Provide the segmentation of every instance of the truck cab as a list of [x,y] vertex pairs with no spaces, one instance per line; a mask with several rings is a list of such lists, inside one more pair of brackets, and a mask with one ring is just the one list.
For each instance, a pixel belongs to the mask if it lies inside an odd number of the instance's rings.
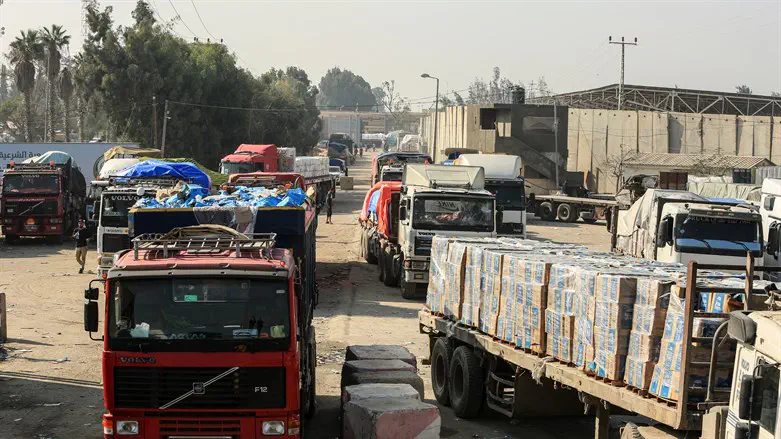
[[468,237],[496,237],[496,203],[494,195],[485,189],[484,173],[482,168],[466,166],[457,167],[441,165],[407,164],[404,169],[398,215],[398,248],[399,280],[403,298],[411,298],[417,296],[418,290],[424,291],[428,285],[429,267],[432,238],[436,235]]
[[[84,208],[86,192],[82,174],[69,163],[57,166],[54,162],[47,164],[36,164],[30,163],[16,164],[11,162],[2,177],[2,192],[0,196],[2,207],[2,229],[7,243],[13,243],[19,237],[25,236],[34,237],[45,237],[59,243],[73,229],[79,218],[86,215]],[[76,177],[83,179],[80,183],[75,181]]]
[[265,172],[276,172],[278,169],[278,153],[276,145],[271,144],[263,145],[242,144],[237,148],[235,152],[226,156],[221,160],[220,167],[220,172],[226,175],[238,173]]
[[383,166],[380,172],[380,181],[401,181],[403,173],[403,166],[393,166],[387,165]]
[[716,407],[705,415],[703,423],[703,439],[738,439],[742,438],[765,439],[778,439],[781,435],[781,389],[779,385],[781,368],[781,311],[756,311],[748,314],[738,311],[731,313],[727,329],[728,335],[737,341],[736,357],[728,407]]
[[[105,299],[102,354],[105,413],[103,417],[103,433],[106,438],[131,436],[141,438],[204,437],[254,438],[270,436],[300,438],[302,417],[314,408],[314,388],[303,384],[310,371],[301,370],[301,355],[314,355],[313,350],[302,350],[298,274],[291,250],[275,248],[275,233],[244,235],[222,226],[197,226],[175,229],[165,235],[145,234],[133,239],[133,249],[116,254],[103,284]],[[85,291],[85,331],[98,332],[98,287]]]
[[526,204],[525,181],[521,175],[522,163],[520,156],[493,154],[471,154],[463,153],[458,156],[454,163],[455,165],[478,166],[483,167],[485,174],[485,188],[496,196],[497,209],[502,212],[502,219],[497,224],[497,234],[504,236],[518,236],[526,238]]
[[721,264],[745,264],[746,254],[750,253],[753,258],[761,258],[763,245],[761,216],[749,206],[737,205],[707,204],[680,201],[664,203],[662,207],[656,235],[656,249],[655,260],[662,262],[675,262],[686,264],[692,260],[706,264],[712,263]]

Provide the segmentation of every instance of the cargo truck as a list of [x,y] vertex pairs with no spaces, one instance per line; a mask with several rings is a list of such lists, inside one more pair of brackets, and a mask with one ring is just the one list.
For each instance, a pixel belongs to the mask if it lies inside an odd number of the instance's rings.
[[526,214],[525,179],[521,176],[522,164],[520,156],[492,154],[462,154],[454,161],[454,165],[479,166],[485,170],[485,186],[488,191],[494,194],[496,198],[497,210],[502,212],[502,221],[497,223],[497,235],[526,237]]
[[279,169],[279,156],[277,146],[272,144],[261,145],[243,144],[238,146],[235,152],[226,156],[221,160],[220,167],[220,173],[227,175],[237,173],[264,172],[277,172]]
[[236,186],[263,187],[274,188],[280,185],[285,185],[290,184],[294,187],[299,187],[305,191],[312,190],[313,194],[312,198],[317,212],[324,206],[327,199],[328,192],[336,185],[336,180],[334,176],[329,173],[328,175],[317,176],[311,179],[305,177],[300,174],[293,172],[257,172],[255,173],[243,173],[230,175],[228,179],[228,184]]
[[37,163],[10,163],[2,175],[2,191],[0,197],[2,228],[6,243],[12,244],[20,237],[44,237],[56,243],[62,243],[64,236],[69,235],[80,219],[86,219],[86,183],[80,170],[74,166],[72,158],[68,158],[64,163],[56,165],[53,161],[47,164]]
[[379,181],[381,181],[381,172],[384,166],[402,166],[407,163],[422,163],[426,164],[433,163],[433,161],[429,155],[416,152],[386,152],[377,155],[373,158],[372,165],[371,185],[373,185]]
[[496,237],[495,197],[485,189],[483,168],[466,166],[458,167],[407,163],[405,167],[396,208],[392,191],[388,191],[382,200],[387,212],[386,226],[381,228],[371,221],[364,221],[362,241],[366,244],[365,253],[370,260],[377,260],[381,278],[386,286],[400,285],[402,298],[413,299],[425,294],[428,282],[431,242],[434,235],[473,237]]
[[[778,291],[759,290],[752,282],[753,271],[779,271],[774,267],[755,267],[750,257],[745,265],[709,265],[690,262],[686,274],[686,288],[677,289],[684,309],[680,328],[681,364],[671,381],[664,382],[665,389],[675,388],[681,392],[674,398],[656,397],[647,391],[585,373],[580,367],[521,348],[427,310],[419,311],[420,332],[429,336],[432,369],[431,378],[435,396],[441,404],[450,406],[460,419],[479,418],[483,405],[511,418],[589,414],[596,415],[595,439],[613,438],[619,425],[624,429],[622,439],[650,439],[698,437],[709,439],[778,438],[781,431],[781,415],[778,404],[781,357],[778,340],[781,335],[781,296]],[[711,270],[744,271],[745,288],[732,288],[733,293],[744,294],[743,309],[727,313],[701,311],[696,303],[709,293],[727,291],[704,282],[701,273]],[[722,320],[713,333],[706,336],[693,336],[698,320]],[[717,385],[724,370],[732,371],[731,387],[726,389]],[[703,346],[709,346],[710,355],[704,359],[692,353],[702,351]],[[734,350],[725,347],[725,343],[738,344]],[[622,415],[611,420],[611,414]],[[690,379],[696,372],[699,379]]]
[[[105,279],[94,281],[85,292],[84,327],[91,334],[99,331],[98,302],[102,291],[91,286],[102,281],[104,299],[102,371],[105,412],[102,419],[103,437],[172,438],[252,438],[267,437],[300,438],[303,434],[303,419],[314,413],[315,385],[315,357],[314,334],[311,325],[312,279],[299,250],[287,248],[274,233],[245,235],[224,227],[212,225],[180,228],[163,233],[141,233],[133,239],[133,249],[118,253]],[[281,238],[290,243],[291,236]],[[284,211],[281,218],[292,212]]]
[[753,206],[728,202],[716,202],[686,191],[650,189],[627,210],[618,210],[618,221],[615,234],[615,251],[637,257],[664,262],[676,262],[686,264],[693,259],[701,263],[732,264],[744,262],[746,253],[761,261],[764,244],[762,232],[762,217]]

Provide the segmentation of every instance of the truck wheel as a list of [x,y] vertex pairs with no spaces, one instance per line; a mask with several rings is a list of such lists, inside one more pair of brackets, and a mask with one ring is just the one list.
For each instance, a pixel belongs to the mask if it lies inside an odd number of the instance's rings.
[[401,294],[403,298],[409,300],[414,300],[419,298],[416,289],[417,283],[409,283],[402,279],[401,278],[400,283]]
[[556,216],[552,203],[548,202],[544,202],[539,205],[538,211],[538,215],[542,220],[549,221],[554,221]]
[[378,264],[378,259],[377,255],[374,251],[377,247],[375,239],[370,236],[367,236],[366,241],[366,259],[367,263],[372,264]]
[[485,388],[483,381],[483,372],[478,360],[469,346],[461,346],[454,350],[449,369],[449,393],[451,405],[457,417],[465,419],[474,418],[480,411],[483,404]]
[[16,240],[17,240],[17,236],[15,235],[7,234],[9,235],[5,235],[4,240],[6,245],[11,245],[15,244]]
[[393,262],[393,256],[387,248],[381,252],[381,256],[383,265],[383,285],[390,287],[394,287],[398,284],[398,279]]
[[386,259],[384,255],[384,250],[380,251],[380,252],[377,265],[378,269],[378,275],[379,281],[383,282],[384,283],[386,275],[385,270],[386,272]]
[[449,388],[448,390],[449,382],[449,370],[450,361],[453,356],[453,348],[452,344],[448,343],[446,337],[440,337],[435,341],[431,356],[431,379],[433,391],[436,399],[439,403],[445,406],[450,406]]
[[563,203],[558,206],[557,211],[557,215],[559,219],[564,222],[569,222],[569,223],[577,221],[578,217],[577,209],[566,203]]
[[307,409],[303,414],[306,419],[310,419],[313,418],[316,412],[316,365],[317,361],[316,348],[316,344],[314,340],[314,334],[312,334],[312,343],[310,347],[310,355],[311,379],[309,388],[307,393],[308,401]]

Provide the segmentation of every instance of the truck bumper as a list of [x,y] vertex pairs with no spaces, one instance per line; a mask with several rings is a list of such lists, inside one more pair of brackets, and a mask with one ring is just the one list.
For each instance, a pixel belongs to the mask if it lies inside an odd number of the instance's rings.
[[[103,414],[103,437],[115,439],[127,438],[136,439],[213,438],[250,439],[273,438],[300,439],[300,427],[298,415],[259,417],[250,416],[232,417],[221,417],[214,413],[215,417],[210,417],[208,413],[200,412],[188,418],[186,413],[181,413],[182,416],[141,416],[110,414]],[[285,434],[263,434],[264,423],[278,425],[283,422]],[[126,433],[135,426],[137,434]]]
[[27,236],[37,236],[62,235],[63,232],[62,223],[50,223],[48,219],[37,219],[34,224],[27,224],[20,220],[13,219],[7,223],[5,218],[3,221],[2,230],[4,235]]
[[429,268],[429,258],[424,259],[405,259],[404,262],[403,273],[404,281],[407,283],[411,283],[428,284]]

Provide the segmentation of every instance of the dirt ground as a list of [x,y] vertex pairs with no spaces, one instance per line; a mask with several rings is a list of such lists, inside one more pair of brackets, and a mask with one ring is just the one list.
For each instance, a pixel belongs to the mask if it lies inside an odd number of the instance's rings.
[[[78,275],[72,242],[56,246],[30,241],[10,247],[0,242],[0,292],[7,293],[9,341],[0,349],[0,438],[100,438],[103,401],[101,382],[101,343],[90,339],[83,329],[83,291],[95,276],[94,271]],[[345,347],[351,344],[397,344],[405,346],[421,360],[428,356],[428,338],[419,333],[416,315],[423,303],[401,299],[399,289],[385,287],[377,279],[376,267],[360,259],[357,217],[368,183],[371,159],[368,153],[349,169],[356,181],[355,191],[338,191],[334,206],[333,224],[325,224],[325,218],[321,217],[317,236],[318,278],[321,293],[319,306],[315,314],[318,348],[317,391],[318,413],[307,429],[309,438],[338,438],[340,429],[338,420],[340,371]],[[525,419],[515,423],[489,411],[478,422],[457,419],[449,408],[441,407],[443,422],[441,438],[593,438],[593,418],[585,417],[546,419]],[[605,250],[609,247],[609,236],[602,222],[594,225],[538,222],[529,217],[529,237],[584,244],[594,249]],[[426,399],[434,403],[430,383],[430,367],[419,362],[419,369],[426,385]],[[87,266],[94,266],[97,254],[90,250]]]

